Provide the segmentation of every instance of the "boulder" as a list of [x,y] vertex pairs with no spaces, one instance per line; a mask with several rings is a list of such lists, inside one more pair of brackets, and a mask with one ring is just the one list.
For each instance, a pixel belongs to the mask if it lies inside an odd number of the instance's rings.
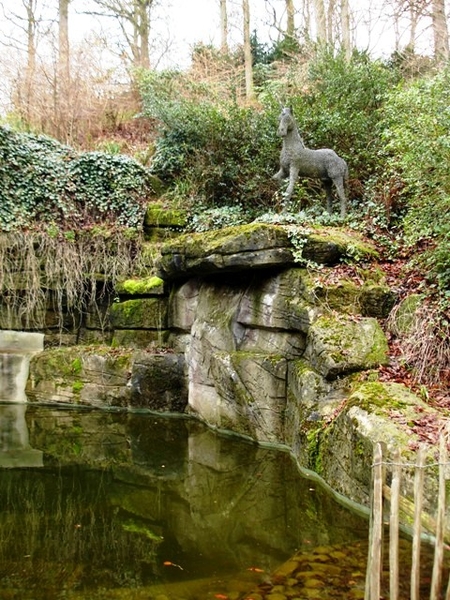
[[372,257],[376,254],[373,248],[360,240],[357,236],[344,233],[340,230],[297,227],[251,223],[252,224],[226,228],[206,233],[181,235],[175,240],[162,245],[161,256],[157,262],[157,268],[161,277],[166,280],[209,275],[220,272],[250,271],[256,269],[268,269],[281,268],[301,262],[313,262],[318,264],[333,265],[345,256]]
[[39,402],[69,403],[99,406],[124,406],[128,404],[130,396],[130,389],[127,385],[132,370],[132,351],[125,351],[119,352],[106,348],[94,350],[77,346],[69,348],[58,348],[47,350],[35,356],[30,362],[30,373],[25,392],[30,401]]
[[143,407],[158,411],[183,411],[187,403],[187,384],[183,356],[175,354],[154,354],[122,349],[79,347],[47,350],[33,357],[30,363],[30,374],[25,392],[31,402],[53,402],[106,407],[110,406],[123,407]]
[[254,328],[269,329],[277,331],[287,331],[292,330],[306,333],[312,323],[322,311],[315,298],[313,281],[307,270],[303,268],[290,268],[269,277],[262,277],[248,286],[243,295],[237,316],[237,321],[243,325]]
[[223,429],[229,429],[258,441],[263,442],[282,443],[284,438],[283,426],[286,391],[286,382],[287,360],[281,356],[271,356],[249,352],[237,352],[232,354],[223,353],[215,355],[212,361],[211,369],[217,391],[220,398],[219,413],[219,420],[215,425]]
[[[325,428],[321,423],[317,428],[315,435],[310,434],[310,462],[308,466],[317,472],[336,491],[359,504],[368,505],[371,486],[371,464],[374,444],[381,442],[384,448],[384,460],[393,462],[393,452],[399,448],[402,453],[402,460],[406,463],[411,463],[411,470],[404,469],[402,476],[402,496],[413,499],[415,453],[422,441],[412,425],[422,419],[430,423],[442,423],[442,415],[413,394],[403,384],[376,382],[367,382],[356,386],[340,410]],[[426,469],[425,474],[425,498],[424,511],[433,514],[436,508],[438,482],[435,469]],[[427,445],[428,462],[435,463],[436,458],[434,445]],[[387,481],[392,476],[388,472]]]
[[388,346],[386,338],[377,320],[373,318],[353,318],[342,315],[325,315],[318,318],[309,329],[305,357],[320,374],[327,379],[333,379],[343,374],[375,368],[388,363]]
[[220,272],[232,272],[262,268],[266,269],[281,265],[294,264],[294,259],[286,229],[260,224],[252,224],[247,226],[233,227],[207,233],[184,235],[162,246],[160,259],[157,265],[160,277],[167,280],[191,276],[202,276]]

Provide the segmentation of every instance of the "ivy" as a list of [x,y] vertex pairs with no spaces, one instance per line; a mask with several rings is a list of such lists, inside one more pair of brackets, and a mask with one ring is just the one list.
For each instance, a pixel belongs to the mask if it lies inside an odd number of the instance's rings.
[[99,152],[88,152],[80,153],[47,137],[15,132],[9,128],[0,126],[0,229],[8,231],[29,226],[37,222],[53,222],[66,227],[80,226],[94,223],[109,222],[120,226],[140,228],[143,221],[144,202],[152,191],[151,178],[148,170],[132,158],[121,155],[110,155]]

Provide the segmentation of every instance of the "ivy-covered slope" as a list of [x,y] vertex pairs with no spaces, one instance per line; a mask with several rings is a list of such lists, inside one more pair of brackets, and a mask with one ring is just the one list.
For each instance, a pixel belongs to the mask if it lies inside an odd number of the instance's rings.
[[16,132],[0,125],[0,230],[9,231],[40,222],[51,222],[71,228],[100,222],[111,221],[119,225],[130,227],[140,227],[143,221],[144,201],[152,193],[151,180],[148,170],[132,158],[121,155],[110,155],[98,152],[78,152],[48,137]]

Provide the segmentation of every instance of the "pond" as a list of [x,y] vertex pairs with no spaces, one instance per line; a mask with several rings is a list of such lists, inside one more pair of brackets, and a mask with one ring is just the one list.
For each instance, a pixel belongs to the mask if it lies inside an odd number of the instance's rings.
[[85,599],[173,600],[295,598],[287,589],[294,589],[303,575],[307,598],[322,597],[327,584],[327,597],[363,598],[364,594],[364,574],[367,552],[368,520],[339,503],[315,481],[301,475],[287,452],[262,447],[236,437],[216,434],[195,420],[134,412],[112,412],[90,409],[70,409],[20,404],[4,404],[0,406],[0,598],[24,600]]

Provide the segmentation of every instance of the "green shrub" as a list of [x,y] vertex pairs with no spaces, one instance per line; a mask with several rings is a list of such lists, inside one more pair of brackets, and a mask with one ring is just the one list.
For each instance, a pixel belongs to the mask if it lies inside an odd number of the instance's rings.
[[193,204],[200,202],[209,207],[240,204],[252,207],[269,204],[276,188],[271,178],[277,167],[279,142],[276,138],[275,116],[271,120],[267,114],[252,107],[240,107],[233,100],[214,97],[213,92],[201,85],[195,86],[178,73],[144,73],[139,80],[144,114],[159,121],[160,133],[150,171],[169,184],[175,185],[183,192],[186,202],[190,197]]
[[69,228],[103,221],[129,227],[140,227],[143,219],[143,202],[151,191],[150,176],[147,170],[136,161],[123,155],[109,155],[98,152],[79,153],[47,137],[15,132],[8,128],[0,126],[0,185],[2,193],[2,202],[0,208],[0,228],[6,231],[38,222],[54,222]]
[[424,240],[428,241],[428,250],[420,255],[430,273],[435,276],[442,288],[450,289],[450,226],[446,217],[450,210],[450,172],[448,166],[450,162],[450,71],[446,69],[433,76],[423,78],[393,90],[385,107],[383,141],[384,145],[383,166],[378,177],[385,181],[395,181],[397,189],[397,202],[401,202],[405,213],[403,224],[406,241],[412,245]]
[[281,142],[276,133],[281,98],[293,105],[299,127],[309,147],[332,147],[348,161],[352,179],[364,180],[376,170],[378,153],[380,146],[379,113],[390,89],[398,78],[397,71],[378,61],[371,61],[365,53],[355,53],[350,62],[342,55],[334,56],[328,51],[318,53],[302,76],[294,75],[294,65],[289,66],[289,77],[277,79],[276,71],[271,67],[263,77],[258,90],[263,109],[239,106],[233,99],[233,90],[224,95],[223,89],[216,91],[212,84],[193,83],[186,75],[174,72],[157,73],[141,72],[139,78],[144,115],[160,121],[160,134],[151,166],[152,172],[170,185],[174,193],[193,203],[201,202],[210,207],[234,204],[265,208],[273,205],[276,186],[270,179],[277,167]]

